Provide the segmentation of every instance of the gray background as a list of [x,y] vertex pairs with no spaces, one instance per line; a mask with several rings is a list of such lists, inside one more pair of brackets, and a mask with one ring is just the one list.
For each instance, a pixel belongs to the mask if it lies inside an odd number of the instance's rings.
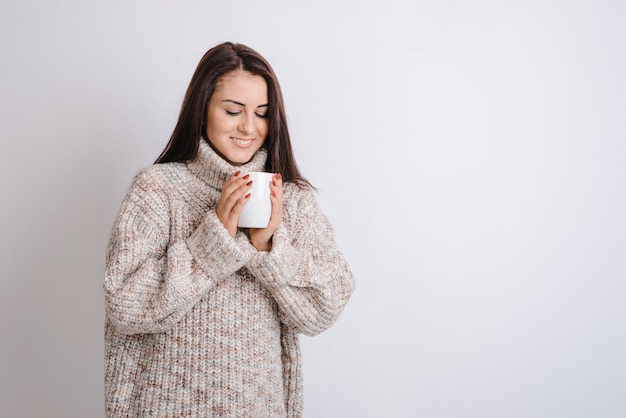
[[359,287],[336,326],[316,338],[303,337],[305,380],[305,417],[483,417],[626,417],[625,189],[626,9],[621,1],[276,1],[4,1],[0,3],[1,266],[0,277],[0,414],[7,417],[95,417],[103,415],[103,301],[101,284],[106,241],[119,204],[135,172],[155,160],[172,132],[185,89],[198,60],[208,48],[226,39],[246,43],[268,58],[281,80],[298,160],[303,172],[320,189],[319,200],[335,227],[338,240],[356,275]]

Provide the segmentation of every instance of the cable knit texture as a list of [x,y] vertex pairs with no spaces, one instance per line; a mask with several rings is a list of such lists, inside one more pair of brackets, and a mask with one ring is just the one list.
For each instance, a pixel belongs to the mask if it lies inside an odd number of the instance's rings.
[[316,203],[312,190],[302,190],[290,183],[284,185],[284,220],[274,235],[272,251],[257,251],[242,231],[233,239],[220,222],[215,211],[223,183],[236,171],[262,171],[267,157],[265,150],[261,150],[244,166],[234,167],[217,155],[205,141],[201,141],[198,157],[189,163],[156,164],[141,171],[135,177],[114,224],[107,252],[104,285],[106,308],[105,341],[106,366],[105,379],[105,407],[109,417],[300,417],[302,409],[302,381],[298,333],[314,335],[330,327],[338,317],[354,288],[353,278],[345,259],[336,248],[332,228]]

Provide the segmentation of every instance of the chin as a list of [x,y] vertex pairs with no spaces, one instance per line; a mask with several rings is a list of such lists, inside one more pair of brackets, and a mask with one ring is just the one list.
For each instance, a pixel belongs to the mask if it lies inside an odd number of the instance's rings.
[[251,160],[254,154],[252,154],[248,156],[240,156],[242,155],[236,156],[226,157],[227,160],[233,165],[239,166],[247,163]]

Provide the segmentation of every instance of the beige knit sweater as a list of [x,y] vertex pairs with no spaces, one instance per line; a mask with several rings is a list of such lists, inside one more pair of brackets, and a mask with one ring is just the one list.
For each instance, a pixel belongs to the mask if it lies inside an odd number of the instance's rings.
[[105,349],[106,354],[105,405],[108,417],[298,417],[302,410],[302,384],[298,333],[314,335],[330,327],[336,320],[354,288],[353,278],[345,259],[336,248],[331,227],[319,208],[310,190],[301,190],[292,184],[284,184],[284,220],[274,235],[271,252],[258,252],[242,231],[232,239],[217,217],[215,210],[224,181],[236,171],[263,171],[267,153],[262,149],[244,167],[233,167],[218,155],[202,140],[198,157],[190,163],[157,164],[143,170],[135,177],[114,224],[107,252],[104,285],[106,306]]

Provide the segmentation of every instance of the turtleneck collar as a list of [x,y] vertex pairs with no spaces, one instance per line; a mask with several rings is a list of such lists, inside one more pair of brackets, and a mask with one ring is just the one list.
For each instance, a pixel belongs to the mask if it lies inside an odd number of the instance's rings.
[[225,181],[237,171],[241,171],[242,173],[254,171],[264,171],[265,164],[267,157],[267,151],[263,148],[256,152],[249,162],[240,166],[236,166],[232,165],[215,152],[205,139],[201,138],[199,144],[199,149],[196,158],[186,164],[191,173],[213,188],[221,190]]

